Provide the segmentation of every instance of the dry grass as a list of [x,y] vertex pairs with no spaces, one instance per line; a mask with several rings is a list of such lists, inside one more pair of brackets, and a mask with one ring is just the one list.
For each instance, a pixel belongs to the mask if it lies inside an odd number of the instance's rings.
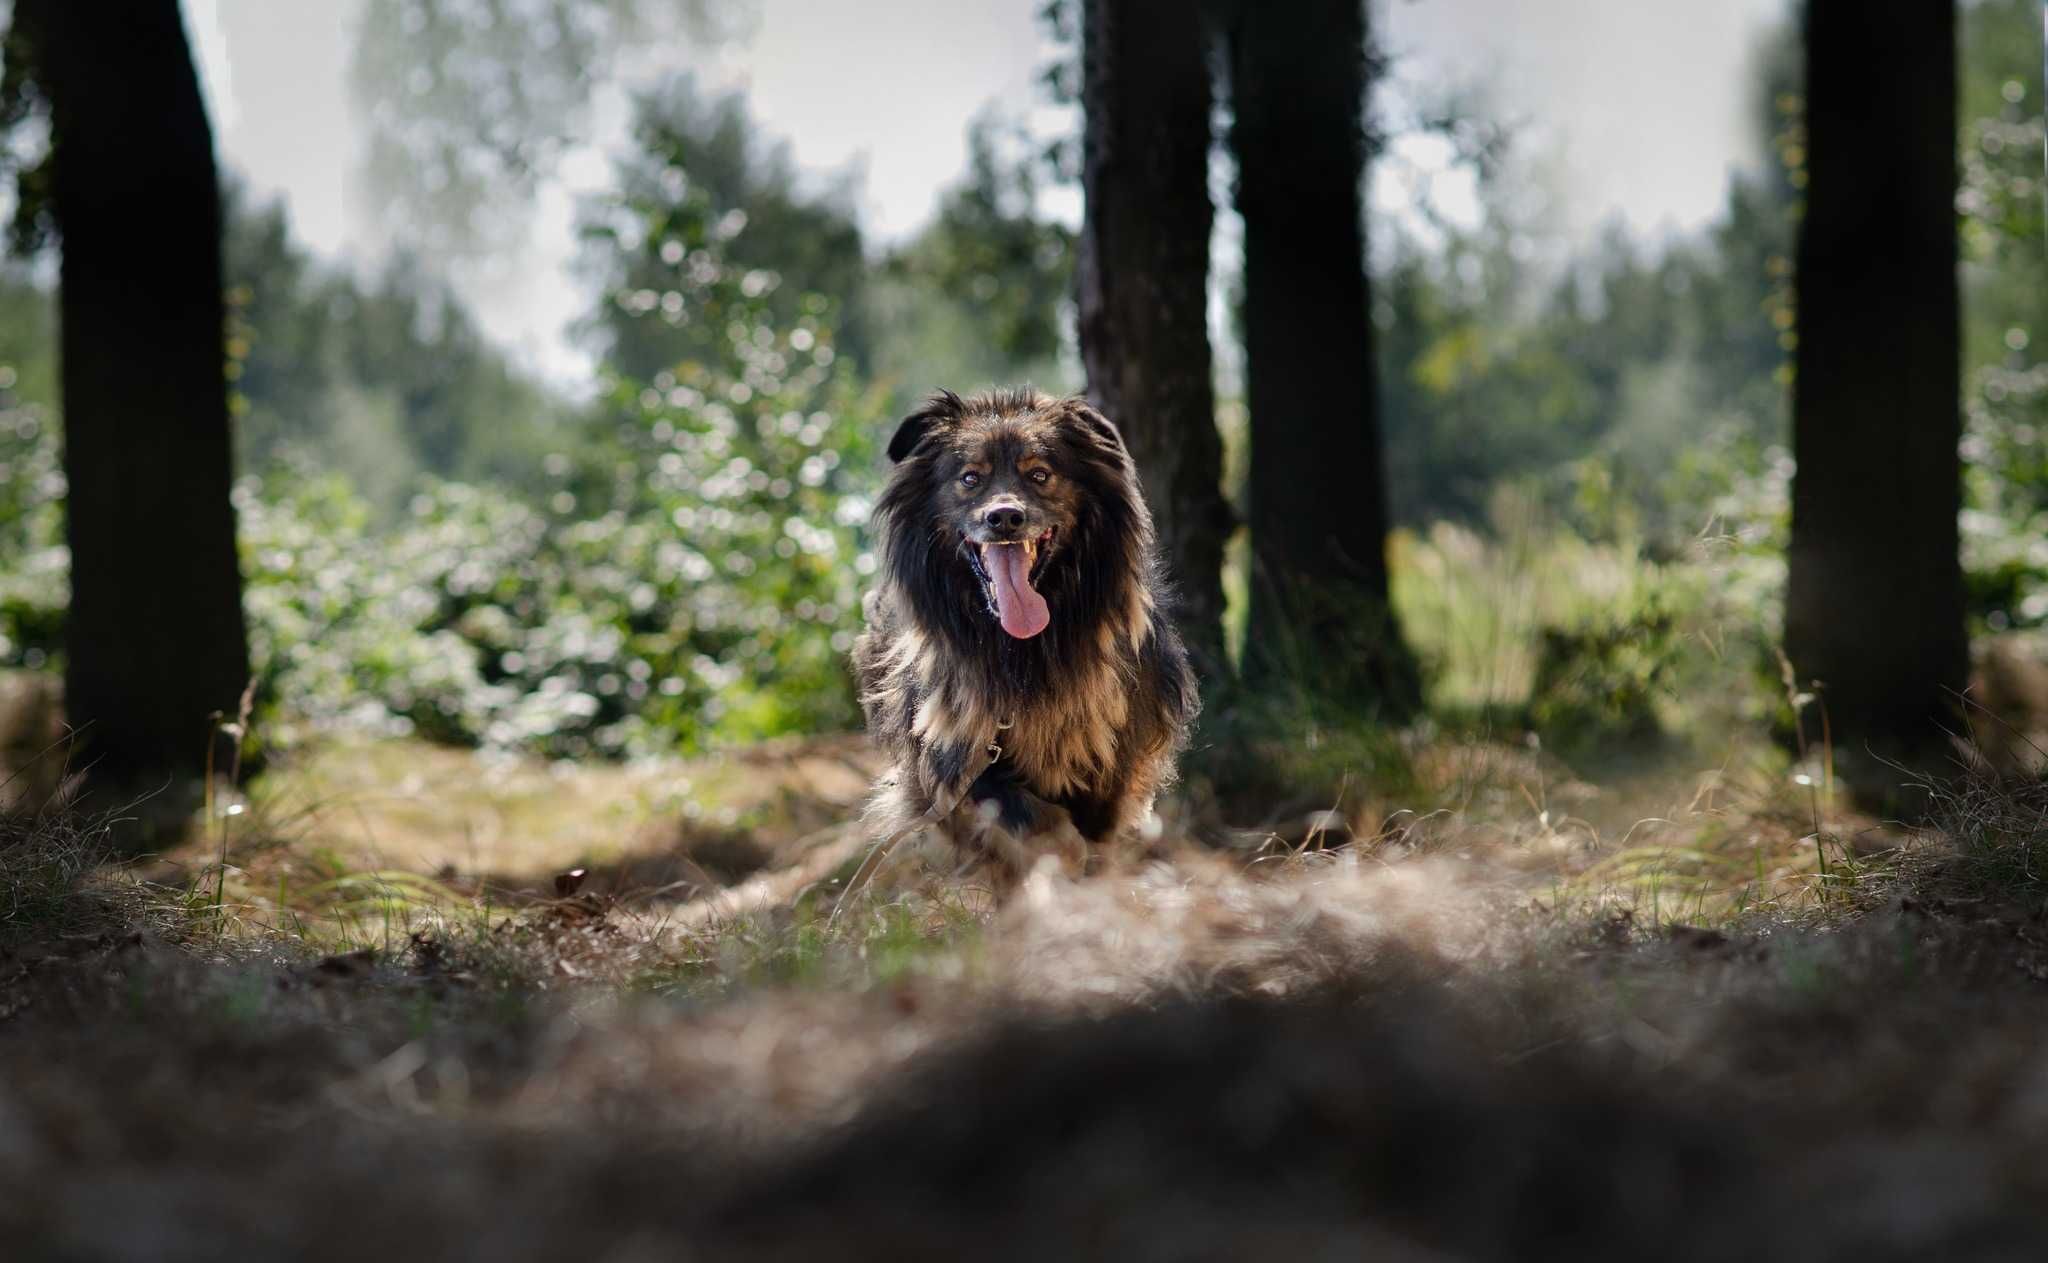
[[1611,610],[1639,607],[1662,577],[1627,550],[1585,542],[1559,532],[1536,530],[1527,520],[1514,522],[1502,545],[1455,523],[1437,523],[1424,536],[1403,529],[1389,540],[1395,598],[1404,626],[1413,629],[1419,651],[1436,666],[1439,676],[1432,700],[1439,706],[1474,710],[1511,709],[1526,700],[1536,674],[1539,634],[1544,627],[1565,626]]
[[[1282,1250],[1389,1258],[1659,1255],[1815,1258],[1878,1242],[1901,1257],[1991,1257],[2038,1239],[2043,1088],[2037,1065],[2048,963],[2030,868],[1986,868],[2048,838],[2040,803],[1980,785],[1952,791],[1977,832],[1956,858],[1831,807],[1760,749],[1595,786],[1530,748],[1443,740],[1414,750],[1405,805],[1363,787],[1333,805],[1325,834],[1233,852],[1167,843],[1153,861],[1078,881],[1045,866],[1002,903],[939,855],[908,848],[834,921],[830,911],[859,847],[831,823],[866,755],[830,742],[687,766],[570,772],[415,747],[338,747],[276,775],[213,832],[144,871],[104,869],[84,832],[52,820],[14,825],[1,852],[13,914],[0,956],[0,1187],[0,1231],[30,1258],[411,1255],[662,1257],[1265,1257]],[[754,858],[720,870],[692,857],[712,839]],[[230,868],[217,913],[209,865],[225,835]],[[553,875],[602,865],[560,896]]]

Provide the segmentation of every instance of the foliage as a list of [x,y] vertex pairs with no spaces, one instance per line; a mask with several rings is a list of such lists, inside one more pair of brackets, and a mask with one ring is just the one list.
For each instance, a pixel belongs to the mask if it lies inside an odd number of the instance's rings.
[[[866,293],[870,271],[846,178],[816,195],[805,192],[788,145],[765,142],[737,93],[705,101],[688,77],[676,77],[636,98],[632,148],[615,165],[615,193],[584,211],[585,269],[598,284],[603,302],[584,322],[583,332],[613,372],[646,380],[684,360],[718,355],[727,332],[716,316],[684,306],[672,282],[681,254],[715,241],[726,264],[761,272],[757,297],[778,325],[795,325],[810,294],[829,297],[838,314],[834,348],[862,363],[868,359],[872,335]],[[686,240],[669,221],[679,208],[700,220],[691,228],[702,240]]]
[[68,555],[63,536],[63,500],[65,489],[55,415],[46,404],[55,394],[54,305],[47,291],[28,274],[9,267],[0,271],[0,665],[42,666],[53,661],[60,650],[62,608],[68,591]]
[[437,258],[479,258],[518,239],[526,227],[533,189],[587,126],[592,96],[636,51],[688,40],[716,41],[728,34],[719,6],[704,0],[370,0],[358,19],[349,86],[370,127],[366,180],[399,238]]
[[704,230],[730,263],[761,273],[768,310],[782,324],[802,316],[807,295],[824,295],[835,310],[834,346],[887,391],[897,412],[931,390],[1029,381],[1055,391],[1079,386],[1071,331],[1074,234],[1037,210],[1049,172],[1020,127],[987,113],[969,127],[969,169],[962,180],[943,194],[932,223],[876,261],[868,257],[844,180],[814,192],[804,190],[787,146],[764,143],[737,95],[705,101],[687,78],[676,78],[636,100],[634,146],[617,166],[618,194],[584,212],[585,269],[602,285],[606,300],[583,321],[582,332],[615,372],[642,379],[717,347],[724,328],[682,305],[672,284],[675,251],[698,248],[662,226],[677,206],[702,205]]
[[[1696,538],[1729,539],[1743,555],[1782,547],[1787,517],[1786,399],[1796,318],[1791,269],[1792,231],[1805,170],[1795,31],[1785,26],[1759,46],[1751,119],[1760,150],[1770,157],[1760,174],[1736,177],[1721,218],[1698,237],[1646,253],[1615,232],[1546,291],[1542,268],[1528,261],[1530,233],[1493,185],[1483,222],[1428,247],[1398,233],[1381,269],[1378,296],[1390,486],[1398,520],[1420,525],[1440,516],[1484,525],[1502,488],[1515,488],[1585,536],[1676,557]],[[1989,629],[2048,623],[2048,367],[2034,351],[2036,309],[2048,272],[2043,252],[2042,83],[2038,7],[2025,0],[1990,0],[1963,8],[1962,123],[1958,140],[1965,296],[1965,556],[1973,613]]]
[[[485,340],[474,319],[452,292],[401,257],[371,280],[314,259],[293,237],[281,203],[254,204],[243,187],[231,183],[224,193],[228,373],[240,468],[264,474],[284,465],[342,472],[384,514],[401,507],[422,476],[495,480],[533,490],[542,456],[563,436],[565,404],[518,372],[509,356]],[[0,386],[17,400],[55,410],[57,361],[52,285],[41,267],[16,265],[0,270],[0,363],[10,375]]]
[[[1759,45],[1751,117],[1765,167],[1732,183],[1723,216],[1698,237],[1646,253],[1615,232],[1549,288],[1528,247],[1531,235],[1497,185],[1485,182],[1486,216],[1428,246],[1398,230],[1379,269],[1378,318],[1391,495],[1398,521],[1420,525],[1440,516],[1484,525],[1502,488],[1512,486],[1588,537],[1675,557],[1695,538],[1732,538],[1746,555],[1781,545],[1786,518],[1786,399],[1796,319],[1791,271],[1792,229],[1805,171],[1796,32],[1788,25]],[[2048,624],[2048,365],[2036,351],[2036,310],[2048,273],[2042,248],[2044,189],[2039,7],[2028,0],[1992,0],[1963,7],[1962,118],[1958,142],[1965,295],[1965,558],[1974,616],[1989,629]]]
[[1541,633],[1528,711],[1529,726],[1554,744],[1572,747],[1597,739],[1638,739],[1656,735],[1660,729],[1658,707],[1669,695],[1678,647],[1675,618],[1655,594],[1641,607],[1618,616],[1573,627],[1547,627]]
[[1029,381],[1054,392],[1078,387],[1077,348],[1072,344],[1075,241],[1071,230],[1041,215],[1036,206],[1050,176],[1044,155],[1032,151],[1021,129],[985,113],[968,129],[970,164],[966,178],[943,194],[933,223],[887,258],[874,298],[881,325],[893,333],[877,343],[875,372],[896,389],[898,405],[933,389]]
[[1671,551],[1706,525],[1708,501],[1783,442],[1791,323],[1790,254],[1797,171],[1797,103],[1780,40],[1764,50],[1760,139],[1777,154],[1766,176],[1737,176],[1721,220],[1700,236],[1649,252],[1611,228],[1592,250],[1557,267],[1543,263],[1534,244],[1540,234],[1500,186],[1513,156],[1495,152],[1481,165],[1482,219],[1471,227],[1435,221],[1432,242],[1398,227],[1375,278],[1383,413],[1395,519],[1418,524],[1440,516],[1483,523],[1496,490],[1510,481],[1543,489],[1547,504],[1596,536]]
[[831,299],[812,292],[794,300],[795,319],[779,324],[778,309],[789,310],[778,277],[729,257],[721,230],[729,216],[685,183],[682,198],[669,205],[638,206],[640,246],[661,265],[662,296],[650,307],[646,288],[614,291],[614,305],[664,323],[690,321],[716,334],[703,358],[683,358],[644,382],[614,370],[609,377],[607,428],[589,442],[576,492],[557,494],[589,501],[602,477],[610,514],[656,523],[646,545],[661,551],[660,570],[693,585],[693,606],[682,631],[714,646],[731,720],[754,732],[844,722],[851,713],[842,658],[859,617],[857,584],[875,563],[857,544],[869,510],[875,436],[883,426],[882,400],[836,352]]
[[1959,148],[1966,322],[1964,420],[1966,510],[1962,522],[1972,613],[1993,629],[2048,624],[2048,425],[2048,365],[2034,348],[2039,295],[2048,281],[2048,261],[2043,260],[2043,90],[2038,7],[2020,0],[1999,0],[1965,9],[1964,129]]
[[38,15],[34,12],[20,13],[12,3],[4,15],[6,30],[0,37],[0,179],[10,186],[14,201],[6,229],[8,252],[16,258],[32,258],[47,249],[57,238],[49,102],[40,77],[41,54]]
[[[444,741],[528,748],[559,756],[632,754],[849,725],[855,714],[843,658],[858,618],[857,585],[873,564],[859,546],[880,407],[831,347],[829,302],[812,295],[790,327],[772,322],[763,275],[724,262],[703,203],[673,207],[659,226],[694,243],[669,278],[693,314],[718,322],[717,358],[684,361],[645,384],[617,377],[574,449],[540,463],[553,488],[540,505],[492,486],[431,482],[391,525],[340,475],[278,470],[237,489],[253,660],[272,717],[413,731]],[[45,662],[58,641],[65,593],[56,438],[41,410],[22,405],[0,413],[11,439],[0,467],[0,546],[23,561],[0,570],[0,664]]]
[[1554,748],[1576,752],[1657,732],[1697,741],[1751,728],[1776,714],[1774,645],[1783,580],[1782,533],[1769,514],[1782,508],[1782,488],[1790,470],[1778,467],[1768,485],[1780,495],[1752,504],[1732,497],[1722,504],[1727,531],[1698,540],[1670,560],[1649,559],[1637,547],[1590,540],[1552,514],[1537,496],[1506,491],[1496,498],[1484,530],[1440,521],[1424,532],[1396,530],[1390,549],[1393,604],[1425,667],[1432,714],[1444,724],[1528,727]]
[[[1555,465],[1590,445],[1596,414],[1590,392],[1574,365],[1562,360],[1527,329],[1504,326],[1497,310],[1501,290],[1521,278],[1484,279],[1490,262],[1496,273],[1511,265],[1510,257],[1494,243],[1453,241],[1439,257],[1405,245],[1376,279],[1381,363],[1381,402],[1392,516],[1398,521],[1419,525],[1435,516],[1482,520],[1493,485],[1512,473]],[[1460,283],[1459,272],[1480,274],[1478,283]]]
[[416,497],[402,526],[375,533],[363,504],[333,479],[246,490],[242,497],[255,658],[274,695],[317,720],[368,716],[443,740],[534,748],[556,756],[630,754],[848,725],[855,713],[843,658],[858,618],[857,583],[874,565],[858,543],[878,408],[832,351],[828,302],[813,296],[792,328],[772,323],[763,274],[725,261],[709,203],[695,199],[665,210],[646,230],[652,243],[687,242],[665,278],[693,317],[721,330],[718,358],[686,360],[643,383],[617,376],[578,451],[547,460],[558,487],[541,507],[484,487],[442,483]]
[[42,407],[21,401],[12,386],[19,373],[11,365],[0,368],[0,438],[0,560],[0,662],[0,666],[42,667],[54,661],[61,649],[62,612],[68,597],[68,550],[64,545],[62,507],[65,485],[54,422]]
[[421,477],[492,479],[528,488],[548,445],[561,439],[563,405],[516,371],[507,355],[486,341],[474,319],[448,288],[402,254],[369,282],[314,260],[293,239],[281,204],[251,205],[240,188],[228,190],[224,257],[229,279],[229,375],[241,466],[260,473],[286,463],[342,472],[383,512],[400,507]]

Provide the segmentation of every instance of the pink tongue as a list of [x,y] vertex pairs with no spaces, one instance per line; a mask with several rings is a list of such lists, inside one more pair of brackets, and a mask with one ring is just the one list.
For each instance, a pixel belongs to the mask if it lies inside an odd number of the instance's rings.
[[1023,547],[1016,545],[996,545],[983,549],[984,564],[992,579],[1000,622],[1006,632],[1017,639],[1030,638],[1042,632],[1051,621],[1046,601],[1030,586]]

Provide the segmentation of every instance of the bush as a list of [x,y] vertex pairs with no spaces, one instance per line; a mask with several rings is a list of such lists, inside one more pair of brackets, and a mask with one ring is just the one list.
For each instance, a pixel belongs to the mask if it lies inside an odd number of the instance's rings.
[[[17,401],[11,394],[0,390],[0,666],[44,667],[54,662],[61,648],[62,616],[68,601],[68,550],[64,542],[62,506],[65,486],[55,425],[41,408]],[[12,370],[0,367],[0,374],[11,380]]]
[[539,507],[492,488],[438,482],[417,495],[397,528],[374,530],[369,507],[337,480],[277,480],[239,492],[255,660],[267,703],[283,715],[414,732],[440,741],[524,748],[559,757],[635,755],[850,725],[858,716],[844,659],[859,621],[859,582],[875,565],[862,543],[880,401],[835,364],[821,303],[793,330],[774,330],[760,314],[761,283],[742,279],[720,307],[732,326],[730,364],[687,363],[645,385],[616,379],[578,455],[548,459],[559,488]]
[[[556,757],[629,756],[852,725],[858,714],[844,657],[859,622],[859,585],[875,566],[860,537],[869,510],[883,403],[832,350],[829,303],[806,296],[795,324],[778,328],[765,305],[776,278],[723,265],[717,228],[686,207],[668,212],[645,240],[673,277],[674,290],[616,296],[642,318],[713,321],[719,353],[676,365],[645,384],[614,375],[565,453],[546,458],[541,504],[493,487],[434,481],[421,489],[395,524],[386,524],[344,479],[282,469],[236,489],[252,656],[267,733],[286,741],[308,726],[355,726],[455,743],[521,748]],[[16,405],[0,413],[0,665],[47,666],[57,654],[67,593],[57,438],[41,411]]]
[[1569,628],[1548,626],[1541,634],[1528,712],[1530,726],[1554,745],[1572,747],[1603,740],[1644,738],[1659,733],[1658,704],[1668,694],[1680,646],[1675,618],[1654,593],[1640,608]]

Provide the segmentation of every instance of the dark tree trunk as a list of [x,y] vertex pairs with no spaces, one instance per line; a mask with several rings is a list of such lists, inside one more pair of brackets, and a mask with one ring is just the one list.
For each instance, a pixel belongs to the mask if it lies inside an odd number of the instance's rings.
[[1969,668],[1959,550],[1959,317],[1956,210],[1956,54],[1954,6],[1940,0],[1811,0],[1806,23],[1808,186],[1797,257],[1798,327],[1794,397],[1794,474],[1785,649],[1802,683],[1818,679],[1839,762],[1859,789],[1883,789],[1896,779],[1869,756],[1920,764],[1938,758]]
[[67,621],[66,709],[96,772],[109,783],[130,785],[190,775],[204,767],[214,712],[234,713],[249,672],[230,491],[231,454],[224,350],[220,204],[211,133],[176,0],[132,0],[114,8],[71,0],[21,0],[23,16],[32,21],[53,121],[54,203],[61,240],[60,307],[64,443],[72,596]]
[[1305,0],[1285,5],[1248,0],[1225,8],[1234,122],[1230,139],[1238,166],[1237,204],[1244,222],[1245,324],[1250,445],[1247,505],[1254,567],[1245,666],[1250,676],[1284,676],[1401,718],[1420,705],[1419,675],[1390,609],[1386,553],[1387,516],[1362,213],[1365,149],[1366,31],[1362,0]]
[[1084,11],[1084,183],[1087,207],[1080,248],[1080,339],[1091,397],[1120,428],[1141,474],[1170,573],[1182,597],[1177,621],[1206,684],[1219,680],[1227,669],[1223,651],[1221,566],[1232,517],[1221,492],[1221,440],[1216,424],[1206,305],[1212,208],[1208,188],[1212,96],[1201,25],[1187,0],[1086,0]]

